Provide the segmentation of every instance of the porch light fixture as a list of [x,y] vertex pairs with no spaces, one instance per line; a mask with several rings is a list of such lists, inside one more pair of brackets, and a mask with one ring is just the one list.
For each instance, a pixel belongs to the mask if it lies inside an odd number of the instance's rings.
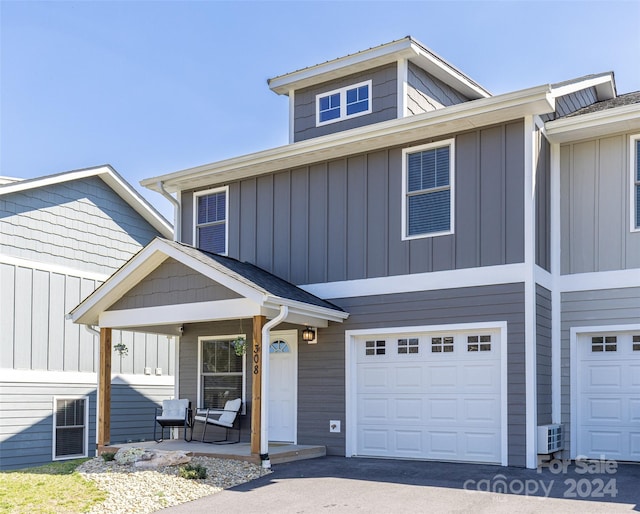
[[312,328],[308,327],[306,327],[302,332],[302,336],[303,340],[309,342],[314,341],[315,337],[315,332]]

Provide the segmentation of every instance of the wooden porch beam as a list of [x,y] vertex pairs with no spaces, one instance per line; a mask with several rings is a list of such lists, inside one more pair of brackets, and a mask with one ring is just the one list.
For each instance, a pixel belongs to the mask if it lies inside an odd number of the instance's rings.
[[261,409],[262,395],[261,391],[262,367],[262,329],[266,322],[266,317],[258,315],[253,317],[253,339],[250,368],[252,377],[252,392],[251,415],[251,451],[252,455],[259,455],[261,443]]
[[111,400],[111,368],[112,346],[112,328],[100,328],[99,363],[98,396],[98,437],[97,444],[98,448],[110,445],[110,422]]

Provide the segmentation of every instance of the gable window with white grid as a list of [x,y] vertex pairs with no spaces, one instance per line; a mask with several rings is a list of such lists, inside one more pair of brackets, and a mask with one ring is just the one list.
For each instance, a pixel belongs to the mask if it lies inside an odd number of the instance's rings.
[[454,165],[454,140],[448,140],[403,150],[403,216],[402,223],[403,239],[410,239],[422,237],[430,237],[453,233],[454,219],[453,173]]

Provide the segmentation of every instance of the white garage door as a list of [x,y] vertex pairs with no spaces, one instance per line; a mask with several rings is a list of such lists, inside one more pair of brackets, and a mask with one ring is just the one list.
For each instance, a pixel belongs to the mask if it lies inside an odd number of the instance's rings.
[[499,331],[484,330],[476,332],[373,336],[359,337],[356,342],[356,455],[361,456],[408,458],[497,463],[501,463],[501,393],[500,344]]
[[577,439],[577,454],[593,458],[604,458],[626,461],[640,461],[640,335],[627,333],[614,333],[578,336],[578,352]]

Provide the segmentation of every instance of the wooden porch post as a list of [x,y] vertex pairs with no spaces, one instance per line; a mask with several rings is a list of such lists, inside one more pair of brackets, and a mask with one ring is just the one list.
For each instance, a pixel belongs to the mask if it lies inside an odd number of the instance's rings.
[[98,442],[97,440],[98,450],[102,447],[110,444],[110,424],[111,380],[112,333],[112,328],[100,328],[100,344],[98,392]]
[[262,397],[261,388],[262,366],[262,329],[266,322],[265,316],[253,316],[253,341],[250,367],[252,376],[252,396],[251,419],[251,451],[252,455],[259,455],[261,443],[260,439],[261,431],[261,407]]

